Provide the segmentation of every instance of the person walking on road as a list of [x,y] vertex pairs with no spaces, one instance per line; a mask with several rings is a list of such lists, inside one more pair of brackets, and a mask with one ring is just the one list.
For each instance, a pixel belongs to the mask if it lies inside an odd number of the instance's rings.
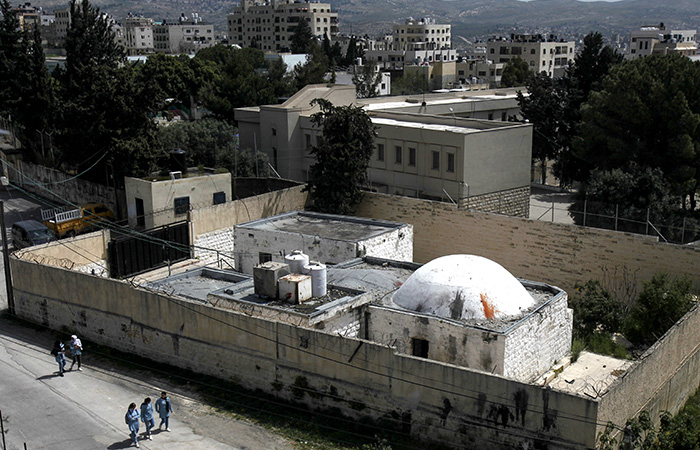
[[136,407],[136,403],[131,403],[129,406],[125,416],[125,421],[128,426],[130,431],[130,435],[134,443],[137,448],[139,447],[138,439],[139,423],[140,414]]
[[154,426],[153,408],[151,402],[151,398],[145,398],[144,402],[140,405],[141,413],[141,419],[145,425],[146,429],[145,436],[148,439],[152,441],[151,430]]
[[50,353],[55,356],[55,359],[59,366],[59,375],[64,378],[64,368],[66,364],[65,353],[65,345],[59,340],[55,340],[53,348]]
[[161,421],[159,427],[159,431],[165,424],[166,431],[170,432],[169,423],[169,417],[171,412],[173,411],[171,402],[165,391],[163,391],[160,398],[156,402],[156,410],[159,414]]
[[75,335],[71,335],[71,342],[69,343],[69,347],[71,351],[72,363],[69,369],[72,371],[73,367],[77,362],[78,367],[77,371],[82,371],[81,364],[82,347],[82,343],[80,339]]

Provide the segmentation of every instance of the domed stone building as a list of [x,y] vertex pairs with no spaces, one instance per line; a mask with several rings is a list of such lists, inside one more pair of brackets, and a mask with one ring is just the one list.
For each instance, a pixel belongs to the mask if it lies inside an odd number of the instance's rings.
[[571,348],[573,312],[568,308],[567,295],[562,289],[542,283],[517,279],[496,262],[475,255],[450,255],[438,258],[420,267],[391,295],[386,295],[381,305],[369,305],[367,322],[368,339],[396,346],[405,353],[502,375],[528,382],[535,380],[569,355]]

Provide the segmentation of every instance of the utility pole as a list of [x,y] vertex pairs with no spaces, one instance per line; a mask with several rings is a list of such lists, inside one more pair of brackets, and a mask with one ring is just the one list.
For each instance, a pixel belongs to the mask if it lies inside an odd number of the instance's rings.
[[6,230],[5,226],[4,207],[4,201],[0,201],[0,230],[2,233],[3,257],[6,288],[8,308],[11,315],[15,315],[15,307],[13,293],[11,274],[9,260],[9,255]]

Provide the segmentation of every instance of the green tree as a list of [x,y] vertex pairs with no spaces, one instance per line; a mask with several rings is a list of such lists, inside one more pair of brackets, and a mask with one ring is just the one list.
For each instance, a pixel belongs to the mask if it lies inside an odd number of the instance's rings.
[[301,90],[305,85],[325,83],[325,77],[329,70],[329,63],[326,56],[317,44],[315,44],[310,47],[310,56],[305,64],[297,64],[293,71],[293,77],[296,90]]
[[312,193],[314,207],[317,211],[340,214],[350,214],[362,198],[361,188],[366,184],[367,169],[374,150],[374,139],[376,132],[369,116],[360,106],[336,106],[324,99],[315,99],[311,104],[320,106],[320,111],[312,115],[311,122],[322,131],[317,146],[312,147],[311,153],[315,158],[315,162],[310,169],[310,178],[308,186]]
[[368,62],[362,66],[356,66],[355,73],[353,74],[352,81],[356,87],[356,94],[357,98],[370,98],[378,96],[378,87],[382,79],[382,73],[377,68],[375,64],[371,62]]
[[429,86],[426,74],[422,71],[415,71],[405,72],[405,70],[403,76],[396,78],[392,78],[391,93],[393,95],[409,95],[429,92]]
[[301,18],[295,28],[290,40],[290,45],[292,53],[297,54],[303,54],[310,53],[311,46],[318,45],[316,41],[311,28],[306,19]]
[[527,83],[526,83],[529,95],[525,96],[519,90],[518,100],[523,118],[527,120],[533,124],[532,159],[540,163],[542,174],[542,182],[546,183],[546,166],[547,160],[552,159],[556,161],[562,151],[562,143],[566,130],[567,124],[564,120],[566,110],[569,104],[568,93],[563,87],[561,80],[551,78],[544,72],[528,77]]
[[644,287],[625,324],[625,335],[632,342],[638,344],[651,344],[657,340],[683,316],[694,304],[694,297],[691,290],[692,284],[690,278],[671,278],[667,273],[661,273],[656,275],[650,280],[644,282]]
[[528,88],[528,96],[519,95],[519,101],[523,117],[529,120],[534,126],[533,149],[533,159],[544,163],[547,158],[554,161],[553,172],[564,186],[585,179],[590,169],[585,162],[582,155],[574,149],[574,142],[579,139],[581,119],[580,107],[587,100],[590,92],[600,89],[602,81],[612,67],[619,63],[622,57],[609,46],[604,46],[601,33],[591,33],[584,38],[584,47],[567,70],[565,77],[560,79],[551,79],[543,73],[530,77],[526,84]]
[[593,169],[611,170],[624,167],[632,160],[643,168],[659,168],[682,207],[691,211],[696,208],[695,195],[698,189],[698,177],[700,138],[700,65],[680,55],[663,55],[626,61],[615,67],[605,79],[600,92],[592,91],[582,109],[581,137],[574,142],[582,168],[581,181],[587,181]]
[[21,86],[21,79],[17,76],[19,72],[18,65],[21,58],[21,47],[22,33],[20,30],[19,20],[8,0],[0,0],[0,115],[10,115],[15,113],[14,107],[20,100],[17,94]]
[[262,50],[250,48],[237,49],[222,45],[218,45],[211,48],[201,50],[195,59],[212,62],[216,66],[216,70],[209,74],[209,79],[199,91],[199,95],[204,106],[211,111],[215,117],[234,123],[235,119],[234,112],[235,108],[256,105],[277,103],[279,98],[291,91],[290,85],[285,73],[286,68],[277,61],[266,62]]
[[571,298],[569,304],[574,312],[574,335],[586,339],[591,337],[595,333],[603,333],[609,335],[620,330],[623,312],[621,303],[602,287],[598,280],[590,280],[583,284],[575,285],[576,292]]
[[71,0],[71,20],[66,39],[66,69],[61,78],[61,94],[62,98],[57,140],[61,148],[63,160],[80,171],[91,170],[82,176],[100,182],[121,184],[124,175],[137,175],[151,169],[154,153],[155,126],[150,116],[156,108],[157,87],[153,79],[146,83],[137,81],[132,66],[125,64],[124,49],[116,43],[110,21],[86,0],[79,2]]
[[501,81],[501,86],[505,87],[520,86],[524,86],[531,72],[526,61],[525,61],[519,57],[515,57],[507,62],[503,70]]
[[51,153],[44,151],[48,145],[47,138],[55,129],[55,121],[57,105],[55,80],[50,77],[46,66],[39,28],[35,26],[31,39],[26,35],[22,42],[22,57],[17,65],[18,71],[15,76],[23,81],[15,94],[21,101],[15,105],[14,119],[22,126],[21,138],[27,151],[25,155],[29,160],[40,161],[45,164],[52,165]]

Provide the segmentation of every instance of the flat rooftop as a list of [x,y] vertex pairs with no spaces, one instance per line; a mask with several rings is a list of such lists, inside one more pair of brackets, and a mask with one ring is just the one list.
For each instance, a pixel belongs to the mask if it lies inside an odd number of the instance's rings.
[[316,236],[326,239],[355,242],[365,240],[406,226],[406,224],[372,219],[299,211],[288,213],[237,225],[236,228],[274,231],[299,235]]
[[226,288],[238,283],[250,280],[249,276],[228,270],[224,270],[208,268],[199,268],[145,283],[145,287],[153,289],[206,303],[208,294],[217,290]]
[[402,127],[413,128],[425,130],[442,131],[446,131],[454,133],[469,134],[484,131],[479,129],[470,127],[454,125],[434,124],[423,122],[417,122],[384,118],[372,117],[372,123],[376,125],[382,125]]

